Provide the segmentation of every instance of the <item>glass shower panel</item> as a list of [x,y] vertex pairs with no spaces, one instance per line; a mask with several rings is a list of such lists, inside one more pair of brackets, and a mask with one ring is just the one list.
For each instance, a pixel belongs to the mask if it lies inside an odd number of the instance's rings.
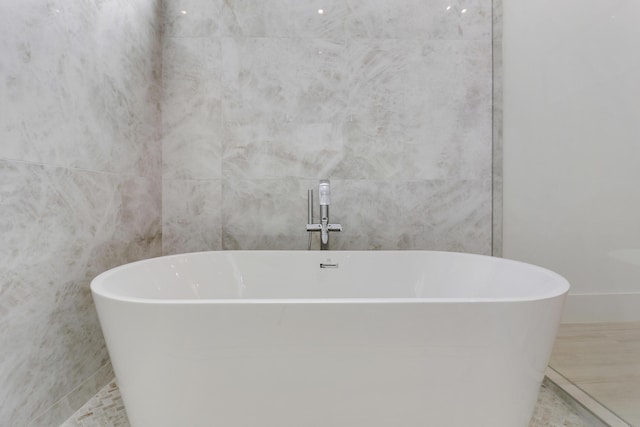
[[[568,367],[588,361],[584,370],[573,372],[559,365],[560,372],[634,425],[640,425],[640,250],[640,2],[623,0],[595,1],[574,0],[525,2],[505,0],[504,8],[504,256],[537,264],[555,270],[569,279],[572,289],[566,304],[564,323],[599,324],[601,338],[596,344],[598,351],[579,340],[580,333],[573,331],[574,346],[565,347]],[[561,338],[571,338],[570,325],[561,328]],[[610,367],[603,372],[595,371],[598,367]]]

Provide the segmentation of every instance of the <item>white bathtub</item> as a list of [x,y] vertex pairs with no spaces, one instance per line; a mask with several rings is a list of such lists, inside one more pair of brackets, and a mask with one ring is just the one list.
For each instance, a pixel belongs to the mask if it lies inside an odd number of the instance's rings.
[[310,252],[298,251],[227,251],[185,254],[145,260],[109,270],[93,280],[91,287],[124,404],[133,427],[396,427],[459,426],[524,427],[528,425],[551,350],[569,283],[559,275],[541,268],[504,259],[454,253],[422,251]]

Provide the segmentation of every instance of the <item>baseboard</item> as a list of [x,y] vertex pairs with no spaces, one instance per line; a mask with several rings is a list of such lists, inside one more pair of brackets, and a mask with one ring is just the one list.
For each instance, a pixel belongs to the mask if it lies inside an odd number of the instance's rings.
[[562,319],[562,323],[581,323],[604,322],[635,322],[640,321],[640,293],[593,293],[591,294],[569,294],[565,302],[565,306]]

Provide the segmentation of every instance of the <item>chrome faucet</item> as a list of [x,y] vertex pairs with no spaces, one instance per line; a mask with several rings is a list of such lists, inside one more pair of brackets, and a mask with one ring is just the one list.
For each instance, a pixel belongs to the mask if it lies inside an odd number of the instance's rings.
[[321,250],[329,250],[329,232],[333,231],[338,232],[342,231],[342,226],[339,224],[329,224],[329,217],[330,193],[330,184],[329,180],[320,180],[319,187],[319,198],[321,223],[314,223],[313,216],[313,189],[308,189],[308,222],[306,228],[309,233],[309,250],[311,245],[311,232],[315,232],[317,231],[321,233],[320,246]]

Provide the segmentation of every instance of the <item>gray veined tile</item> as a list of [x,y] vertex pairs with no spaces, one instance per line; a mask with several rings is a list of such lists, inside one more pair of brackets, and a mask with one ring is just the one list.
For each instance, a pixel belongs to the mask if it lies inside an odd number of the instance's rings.
[[[0,60],[8,102],[0,107],[4,142],[0,146],[0,157],[66,167],[75,167],[88,170],[145,175],[151,172],[141,157],[153,155],[156,131],[154,119],[158,107],[149,101],[158,98],[159,90],[152,68],[158,54],[155,27],[140,24],[138,20],[152,22],[153,12],[144,5],[134,5],[113,22],[110,15],[117,12],[111,3],[101,10],[91,1],[70,5],[61,2],[44,5],[40,2],[26,1],[21,3],[20,8],[3,6],[1,32],[3,54]],[[128,46],[122,49],[113,49],[113,45]],[[109,43],[104,42],[103,37],[109,37]]]
[[491,109],[491,42],[460,41],[366,40],[351,41],[348,49],[349,101],[349,115],[364,115],[374,122],[392,122],[401,125],[413,125],[430,118],[430,113],[439,112],[441,117],[455,109],[469,110],[470,114],[479,108]]
[[373,122],[363,114],[356,119],[348,120],[343,124],[344,148],[340,161],[334,168],[331,176],[341,179],[396,180],[427,179],[444,179],[449,173],[448,168],[443,167],[443,158],[447,155],[450,133],[445,129],[425,123],[409,126],[399,126],[392,122]]
[[221,184],[221,180],[199,180],[165,179],[163,183],[163,254],[170,254],[221,249],[222,216]]
[[350,38],[406,39],[435,40],[491,40],[491,19],[492,7],[491,0],[402,0],[391,2],[383,0],[346,0],[349,10],[346,27]]
[[[349,78],[348,119],[345,123],[345,157],[339,168],[340,177],[378,179],[437,179],[451,177],[455,179],[481,179],[492,172],[485,166],[490,164],[491,130],[491,47],[489,42],[464,41],[365,40],[354,40],[349,45]],[[350,167],[350,163],[362,166],[356,168]]]
[[[0,166],[0,211],[0,229],[7,244],[0,247],[0,275],[3,281],[0,296],[0,312],[3,320],[0,324],[0,380],[4,386],[0,391],[1,416],[15,425],[23,425],[73,389],[106,363],[108,359],[89,289],[89,283],[93,276],[111,267],[138,259],[160,254],[159,186],[149,178],[128,177],[13,162],[1,161]],[[51,375],[51,367],[55,367],[56,375]]]
[[222,0],[164,0],[163,35],[165,38],[172,37],[210,37],[215,36],[219,33],[221,22],[222,9],[225,2]]
[[163,130],[162,146],[163,164],[163,176],[167,179],[219,179],[221,175],[222,106],[220,51],[220,41],[203,38],[172,38],[165,41],[163,48],[164,53],[162,118]]
[[339,40],[344,40],[346,34],[344,23],[349,12],[345,0],[310,0],[306,1],[290,0],[270,0],[257,2],[248,0],[237,0],[232,2],[225,2],[222,15],[222,35],[238,37],[262,37],[319,38]]
[[344,139],[341,126],[332,122],[320,123],[306,123],[271,120],[263,120],[249,123],[225,122],[225,136],[223,144],[223,175],[225,180],[246,179],[269,179],[290,177],[303,178],[315,178],[319,176],[336,176],[335,166],[340,162],[343,156]]
[[225,180],[223,186],[222,203],[224,207],[223,218],[223,249],[306,249],[308,236],[306,230],[307,212],[307,189],[317,186],[317,180],[309,180],[288,178],[264,179]]
[[[444,250],[488,254],[490,250],[491,189],[487,182],[442,180],[418,181],[334,180],[332,184],[332,217],[344,226],[344,233],[337,233],[333,241],[337,249],[399,249],[403,250],[420,249]],[[349,206],[363,206],[367,209],[353,210]]]
[[23,426],[33,422],[60,418],[50,410],[74,389],[82,395],[88,393],[81,386],[105,364],[108,357],[89,291],[91,277],[113,266],[160,254],[161,225],[160,216],[160,53],[157,2],[87,1],[80,2],[24,0],[18,4],[0,1],[0,99],[0,154],[0,167],[0,229],[2,233],[0,256],[0,423]]
[[223,104],[224,120],[245,123],[265,118],[274,118],[278,120],[311,123],[330,121],[344,114],[346,102],[345,49],[344,44],[324,39],[304,39],[281,38],[274,39],[260,38],[237,39],[225,38],[222,42],[223,83],[224,91]]

